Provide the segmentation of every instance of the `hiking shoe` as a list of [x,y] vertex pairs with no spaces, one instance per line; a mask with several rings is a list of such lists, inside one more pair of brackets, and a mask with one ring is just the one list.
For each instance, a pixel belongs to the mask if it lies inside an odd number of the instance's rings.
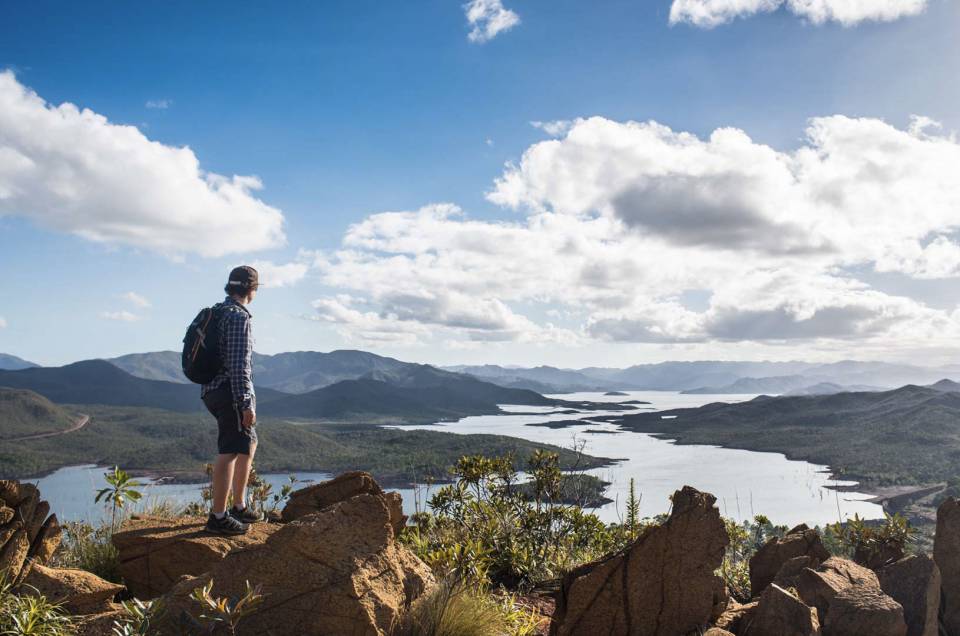
[[248,529],[247,525],[238,520],[229,514],[225,514],[223,518],[219,519],[210,513],[205,529],[207,532],[224,535],[241,535],[246,533]]
[[260,511],[255,511],[248,506],[242,509],[238,509],[235,505],[228,510],[228,515],[240,522],[244,524],[251,524],[263,521],[263,515]]

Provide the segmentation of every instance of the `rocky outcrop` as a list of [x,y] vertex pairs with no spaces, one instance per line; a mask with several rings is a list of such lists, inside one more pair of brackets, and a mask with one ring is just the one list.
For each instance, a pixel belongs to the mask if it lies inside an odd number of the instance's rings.
[[606,634],[672,636],[701,628],[720,614],[716,609],[726,607],[726,591],[722,582],[714,573],[721,563],[729,540],[713,496],[686,486],[673,495],[673,510],[665,524],[648,529],[625,550],[606,559],[577,568],[564,577],[550,631],[553,636]]
[[941,601],[941,620],[946,633],[950,635],[960,634],[960,502],[952,497],[945,500],[938,509],[936,531],[934,546],[934,559],[941,573],[941,586],[942,590]]
[[362,493],[281,526],[264,542],[233,550],[202,576],[182,581],[165,597],[167,623],[163,628],[168,635],[178,633],[177,622],[195,614],[199,608],[189,598],[191,591],[213,580],[213,596],[235,598],[243,595],[246,581],[261,586],[266,600],[259,610],[244,620],[241,633],[249,635],[286,634],[304,635],[353,634],[386,635],[398,623],[402,613],[416,598],[434,585],[434,579],[428,567],[396,540],[388,504],[383,495]]
[[851,561],[831,556],[815,570],[808,568],[802,571],[797,580],[798,597],[808,606],[816,608],[825,636],[904,636],[907,630],[902,606],[884,593],[874,572]]
[[726,609],[715,622],[716,627],[738,634],[750,623],[757,609],[759,602],[755,601],[745,604],[741,604],[731,599]]
[[392,523],[395,533],[399,533],[406,523],[406,519],[402,511],[402,498],[398,492],[385,493],[369,472],[355,471],[342,474],[332,479],[292,492],[282,512],[282,520],[289,523],[306,515],[318,512],[332,505],[361,494],[369,494],[384,497],[390,511]]
[[797,596],[775,584],[769,584],[761,596],[757,608],[743,632],[744,636],[821,636],[821,627],[817,609],[810,607],[802,602]]
[[877,572],[882,591],[903,606],[908,636],[938,636],[938,615],[940,603],[941,574],[935,562],[927,555],[917,555],[907,557],[885,567]]
[[174,519],[141,517],[126,521],[120,531],[113,535],[112,542],[117,549],[121,575],[131,593],[142,600],[150,599],[166,593],[184,576],[196,576],[209,571],[233,550],[263,543],[280,526],[263,523],[252,524],[246,535],[227,537],[204,533],[204,521],[194,517]]
[[85,570],[49,568],[39,564],[34,564],[18,590],[19,594],[31,594],[38,593],[53,603],[61,605],[69,612],[75,614],[97,614],[111,609],[111,603],[116,595],[123,590],[124,586],[108,582]]
[[73,626],[76,631],[76,636],[117,636],[118,632],[113,629],[117,621],[122,624],[123,620],[129,616],[123,606],[117,603],[109,603],[103,611],[93,614],[75,616],[73,620]]
[[16,583],[28,575],[32,563],[45,564],[59,545],[61,531],[55,515],[49,515],[50,506],[47,502],[40,499],[40,493],[34,485],[21,483],[13,480],[0,480],[0,571],[7,571],[7,580]]
[[790,530],[781,538],[773,538],[763,545],[749,561],[751,588],[753,597],[760,596],[765,588],[775,580],[778,574],[787,562],[800,557],[809,558],[804,567],[815,567],[831,556],[825,548],[817,531],[802,524]]

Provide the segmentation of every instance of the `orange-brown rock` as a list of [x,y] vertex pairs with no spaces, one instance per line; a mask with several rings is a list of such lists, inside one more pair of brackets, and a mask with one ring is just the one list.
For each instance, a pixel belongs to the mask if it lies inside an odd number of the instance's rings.
[[941,573],[941,619],[945,632],[950,635],[960,634],[960,503],[957,499],[950,497],[943,502],[938,509],[936,531],[934,546],[934,559]]
[[825,636],[904,636],[907,630],[902,606],[884,593],[874,572],[849,560],[832,557],[815,569],[805,569],[798,578],[797,589],[800,599],[808,605],[817,608]]
[[123,621],[128,615],[121,604],[113,603],[108,603],[104,610],[98,613],[77,616],[73,616],[73,626],[76,631],[76,636],[116,636],[117,632],[113,630],[115,623]]
[[[55,516],[48,517],[50,506],[46,501],[41,500],[39,492],[34,485],[21,483],[13,480],[0,480],[0,571],[6,571],[7,580],[16,585],[29,571],[28,558],[44,564],[53,551],[48,554],[46,549],[34,551],[35,542],[51,518],[56,526]],[[54,539],[52,530],[50,536],[45,537],[44,541],[36,544],[38,548],[42,546],[56,548],[59,543],[59,533]]]
[[342,474],[330,480],[300,489],[291,493],[287,503],[282,512],[282,518],[284,522],[292,521],[308,514],[316,513],[325,508],[360,494],[383,495],[390,511],[392,524],[397,534],[407,522],[402,510],[402,498],[398,492],[385,493],[369,472],[355,471]]
[[798,597],[775,584],[770,584],[761,595],[757,608],[743,631],[744,636],[820,636],[821,628],[818,611],[802,602]]
[[61,543],[62,535],[62,529],[55,514],[49,516],[40,528],[30,547],[29,557],[37,562],[44,564],[48,563]]
[[6,572],[7,581],[17,581],[21,574],[30,546],[25,527],[18,521],[12,521],[15,526],[9,538],[0,549],[0,572]]
[[742,631],[752,618],[758,606],[758,601],[754,601],[746,604],[741,604],[731,599],[726,609],[715,622],[715,626],[729,631],[738,634]]
[[551,635],[603,634],[665,636],[684,634],[707,624],[715,617],[717,607],[725,604],[726,588],[714,572],[720,565],[729,540],[713,496],[686,486],[673,495],[673,512],[663,525],[648,529],[628,548],[606,559],[577,568],[564,577],[553,618]]
[[276,524],[259,523],[251,525],[248,534],[228,537],[204,533],[205,520],[193,517],[173,519],[142,517],[126,521],[120,531],[113,535],[112,542],[118,550],[120,571],[130,591],[138,598],[149,599],[167,593],[184,575],[197,576],[208,571],[234,549],[260,544],[279,528]]
[[735,634],[722,628],[716,627],[710,627],[707,631],[703,633],[703,636],[735,636]]
[[109,610],[109,606],[115,596],[124,589],[124,586],[106,581],[91,573],[83,570],[51,568],[34,563],[19,589],[19,594],[31,594],[35,591],[53,603],[62,605],[67,611],[76,614],[94,614]]
[[817,531],[802,524],[790,530],[783,538],[774,537],[760,548],[749,561],[751,592],[754,597],[761,595],[766,586],[773,582],[784,564],[793,559],[801,556],[808,557],[817,565],[830,557],[829,553],[824,547]]
[[[428,567],[395,539],[388,507],[382,495],[360,494],[283,525],[263,543],[232,551],[206,575],[182,581],[165,598],[166,616],[195,615],[197,607],[188,597],[192,590],[213,579],[213,596],[236,598],[244,593],[245,580],[261,586],[265,599],[262,608],[244,620],[240,631],[246,635],[295,634],[299,636],[353,634],[387,635],[397,625],[404,610],[421,594],[434,585],[434,579]],[[175,624],[168,623],[163,628],[167,634],[177,633]]]
[[881,587],[886,594],[903,606],[908,636],[938,636],[938,615],[940,603],[941,574],[935,562],[927,555],[913,555],[900,560],[881,569],[877,573]]

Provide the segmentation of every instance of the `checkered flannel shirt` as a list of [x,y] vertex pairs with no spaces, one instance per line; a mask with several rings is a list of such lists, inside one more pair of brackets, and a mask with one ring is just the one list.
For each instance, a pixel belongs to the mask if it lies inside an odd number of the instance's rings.
[[252,364],[253,340],[251,323],[252,316],[245,306],[228,296],[223,303],[223,307],[220,319],[220,329],[219,350],[224,367],[212,381],[202,386],[202,396],[229,383],[234,403],[240,410],[256,409],[256,398],[252,381]]

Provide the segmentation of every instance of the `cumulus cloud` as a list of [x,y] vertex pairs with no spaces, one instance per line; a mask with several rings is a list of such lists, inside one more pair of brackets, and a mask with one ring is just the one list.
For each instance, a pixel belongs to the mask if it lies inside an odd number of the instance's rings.
[[191,148],[169,146],[150,140],[135,127],[111,123],[106,117],[66,102],[55,107],[21,84],[11,71],[0,72],[0,215],[23,216],[48,229],[70,233],[101,243],[122,244],[175,256],[191,253],[213,257],[280,246],[285,243],[282,212],[252,195],[263,186],[255,176],[225,176],[204,171]]
[[107,320],[126,322],[134,322],[140,320],[140,316],[137,315],[125,310],[121,310],[119,311],[107,311],[101,312],[100,317]]
[[500,33],[509,30],[521,22],[518,14],[504,7],[501,0],[472,0],[464,5],[464,9],[468,23],[472,27],[467,37],[471,42],[482,43],[489,41]]
[[255,261],[250,265],[257,270],[260,282],[263,286],[275,288],[293,286],[303,280],[310,268],[310,264],[306,258],[302,256],[300,260],[283,264],[277,264],[270,261],[262,260]]
[[1,316],[0,317],[0,329],[5,328],[9,325],[8,324],[5,318]]
[[145,104],[146,108],[151,109],[156,109],[165,110],[170,108],[173,104],[173,100],[169,99],[158,99],[156,100],[148,100]]
[[[879,120],[836,116],[812,119],[800,146],[782,151],[753,141],[744,130],[720,129],[703,138],[652,122],[618,122],[600,118],[576,120],[563,137],[535,143],[496,180],[487,198],[524,214],[507,221],[477,221],[451,202],[429,205],[417,210],[376,213],[350,227],[340,249],[318,256],[319,277],[326,286],[350,294],[351,302],[335,308],[325,301],[317,309],[344,332],[411,342],[431,338],[444,343],[486,341],[587,343],[600,341],[690,345],[749,342],[771,347],[830,342],[836,347],[860,348],[870,343],[946,343],[960,335],[960,313],[930,308],[917,299],[877,291],[850,272],[873,268],[919,278],[960,276],[960,186],[950,168],[960,164],[960,143],[920,117],[903,130]],[[686,303],[691,291],[710,290],[699,303]]]
[[572,126],[573,122],[569,120],[554,120],[550,121],[531,121],[530,124],[535,128],[542,130],[549,135],[553,137],[559,137],[566,133]]
[[148,308],[152,306],[152,303],[145,297],[132,291],[122,294],[122,298],[123,298],[138,308]]
[[732,21],[736,18],[774,11],[782,6],[794,14],[815,24],[837,22],[845,26],[852,26],[864,21],[892,21],[921,13],[927,7],[927,0],[673,0],[670,13],[670,24],[685,22],[699,27],[710,28]]

